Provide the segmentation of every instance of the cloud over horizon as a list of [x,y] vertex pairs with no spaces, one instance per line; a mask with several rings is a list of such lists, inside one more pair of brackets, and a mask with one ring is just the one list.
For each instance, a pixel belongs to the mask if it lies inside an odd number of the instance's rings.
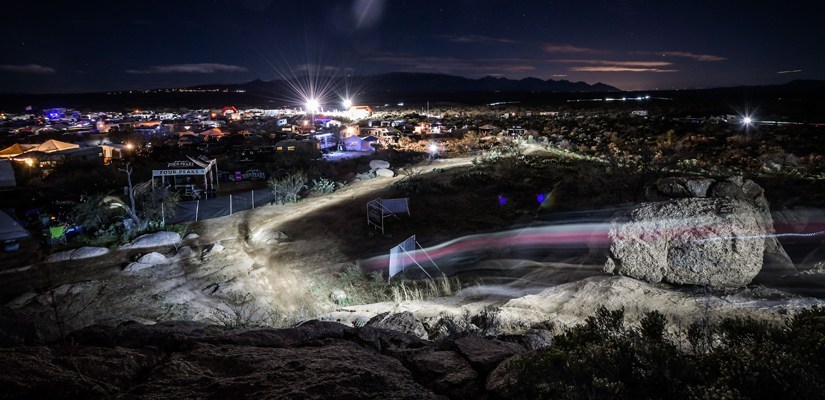
[[561,63],[582,64],[593,65],[610,66],[633,67],[661,67],[673,65],[673,63],[666,61],[622,61],[610,60],[588,59],[550,59],[549,62]]
[[448,40],[453,43],[467,43],[490,44],[510,44],[519,43],[515,40],[504,38],[496,37],[492,37],[480,35],[469,34],[467,35],[439,35],[435,37]]
[[39,75],[56,74],[56,69],[49,67],[43,66],[38,64],[18,65],[7,65],[0,65],[0,72],[6,72],[28,74],[41,74]]
[[595,49],[575,46],[570,44],[544,44],[542,48],[543,48],[544,52],[552,54],[598,54],[603,52]]
[[216,63],[197,63],[193,64],[181,64],[154,66],[144,69],[137,70],[133,69],[126,70],[125,73],[136,74],[164,74],[177,73],[200,74],[208,74],[224,72],[248,72],[247,68],[241,66]]
[[690,52],[676,51],[663,51],[665,52],[649,53],[644,54],[658,54],[664,57],[677,57],[694,59],[694,60],[702,62],[714,62],[727,60],[727,58],[721,56],[705,54],[699,54]]
[[568,70],[576,72],[643,72],[666,73],[678,72],[680,70],[674,69],[644,68],[639,68],[605,65],[607,66],[584,66],[572,67]]
[[456,74],[460,71],[467,72],[486,72],[488,76],[493,73],[535,71],[536,67],[521,59],[494,58],[468,59],[449,57],[423,56],[400,53],[378,53],[364,58],[365,60],[382,64],[399,66],[402,70],[412,72],[435,72]]

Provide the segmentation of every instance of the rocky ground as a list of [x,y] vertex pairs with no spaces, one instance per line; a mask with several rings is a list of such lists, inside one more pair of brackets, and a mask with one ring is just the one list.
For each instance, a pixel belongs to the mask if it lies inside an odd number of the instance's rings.
[[[498,396],[489,374],[507,357],[550,344],[548,338],[584,321],[600,307],[624,308],[626,321],[633,325],[648,311],[661,311],[674,333],[696,321],[745,316],[778,323],[799,310],[822,304],[825,275],[820,209],[770,210],[761,188],[747,179],[675,178],[661,180],[647,193],[649,202],[617,209],[581,233],[574,230],[542,231],[542,238],[576,237],[580,241],[538,252],[529,242],[528,228],[536,228],[537,214],[495,207],[496,193],[487,199],[482,181],[474,192],[451,195],[440,192],[411,196],[412,216],[394,221],[386,234],[377,234],[363,223],[366,201],[399,195],[392,185],[425,173],[427,181],[441,186],[469,173],[470,158],[422,163],[396,175],[360,180],[337,192],[286,205],[266,207],[192,225],[189,235],[166,232],[144,236],[118,249],[85,248],[54,254],[42,262],[0,273],[5,285],[1,364],[8,373],[0,384],[10,397],[157,397],[418,398]],[[345,278],[348,270],[369,272],[373,262],[410,234],[417,234],[433,252],[456,244],[493,243],[491,237],[518,238],[526,246],[492,246],[437,258],[446,271],[459,277],[461,289],[444,296],[357,301],[357,288]],[[291,330],[241,329],[251,326],[287,326],[313,319]],[[478,236],[456,240],[458,234],[481,232]],[[484,253],[484,258],[468,258],[466,253]],[[774,238],[774,232],[799,236]]]
[[221,328],[193,322],[168,322],[152,325],[134,323],[117,326],[93,326],[71,333],[61,345],[36,346],[7,342],[15,339],[6,331],[2,338],[8,347],[0,349],[0,398],[121,398],[125,399],[236,398],[276,398],[405,399],[496,398],[494,390],[487,390],[489,377],[501,362],[534,346],[548,345],[540,339],[530,343],[489,339],[477,336],[458,336],[432,342],[398,331],[417,321],[407,312],[382,327],[380,317],[360,329],[332,322],[308,321],[295,328],[239,330],[226,331]]

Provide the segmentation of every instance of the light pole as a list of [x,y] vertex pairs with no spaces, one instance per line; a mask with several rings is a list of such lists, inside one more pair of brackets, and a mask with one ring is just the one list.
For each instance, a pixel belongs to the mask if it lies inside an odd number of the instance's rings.
[[742,119],[742,123],[744,127],[746,135],[749,141],[750,137],[751,139],[750,129],[754,122],[753,118],[750,116],[744,116]]
[[318,100],[314,98],[309,98],[305,104],[309,118],[310,123],[312,124],[311,128],[314,128],[314,114],[318,112],[320,108],[320,104]]

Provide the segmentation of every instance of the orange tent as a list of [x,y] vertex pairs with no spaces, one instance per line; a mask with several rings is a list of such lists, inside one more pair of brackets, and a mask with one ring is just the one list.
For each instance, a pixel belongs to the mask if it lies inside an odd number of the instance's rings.
[[23,153],[29,150],[38,146],[39,145],[20,144],[16,143],[11,146],[0,151],[0,158],[11,158]]
[[39,151],[47,153],[64,150],[71,149],[75,149],[81,147],[76,144],[59,141],[58,140],[50,139],[38,146],[27,151]]

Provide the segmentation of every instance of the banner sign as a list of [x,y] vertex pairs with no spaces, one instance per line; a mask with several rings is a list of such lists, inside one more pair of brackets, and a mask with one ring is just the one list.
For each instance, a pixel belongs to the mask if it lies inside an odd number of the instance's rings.
[[257,169],[252,169],[245,172],[236,171],[228,176],[228,179],[234,181],[252,180],[253,181],[266,179],[266,175],[264,172]]
[[191,168],[196,167],[195,163],[191,161],[179,160],[178,161],[168,162],[167,164],[167,168]]
[[172,170],[153,170],[153,176],[171,176],[192,175],[204,175],[207,171],[203,169],[174,169]]
[[368,210],[367,215],[368,219],[368,223],[373,225],[379,228],[383,231],[383,212],[380,200],[375,200],[368,203]]

